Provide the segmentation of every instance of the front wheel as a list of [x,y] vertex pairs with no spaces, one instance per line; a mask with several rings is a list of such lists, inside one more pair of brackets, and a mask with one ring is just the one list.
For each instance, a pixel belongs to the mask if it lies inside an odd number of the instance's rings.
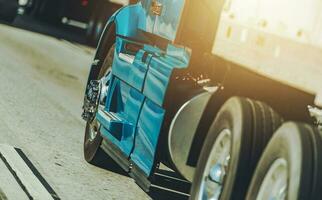
[[318,132],[312,127],[308,125],[299,123],[288,122],[278,129],[269,143],[262,156],[257,167],[253,177],[248,191],[247,198],[249,200],[264,200],[269,199],[284,200],[288,199],[293,200],[299,199],[312,200],[322,199],[322,141]]
[[[95,99],[94,103],[89,100],[89,105],[91,106],[89,110],[95,109],[94,113],[90,112],[86,113],[87,111],[84,112],[87,117],[87,122],[85,131],[84,144],[84,157],[86,161],[92,164],[97,165],[103,165],[106,160],[107,156],[100,147],[103,139],[100,132],[101,125],[95,116],[98,108],[104,106],[106,99],[105,99],[110,81],[109,79],[111,70],[114,52],[114,44],[109,50],[107,56],[106,56],[98,74],[96,78],[99,81],[101,81],[100,87],[100,92],[98,92],[96,97],[90,99]],[[89,92],[92,94],[94,92]]]
[[102,141],[102,137],[100,135],[99,130],[100,126],[99,122],[95,119],[91,122],[87,122],[86,124],[84,142],[84,157],[86,161],[92,164],[96,165],[100,165],[101,161],[105,155],[104,154],[100,148],[100,145]]

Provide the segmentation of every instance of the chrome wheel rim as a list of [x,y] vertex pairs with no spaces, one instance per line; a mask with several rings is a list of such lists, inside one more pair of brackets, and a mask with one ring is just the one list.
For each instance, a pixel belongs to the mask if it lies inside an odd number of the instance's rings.
[[[101,80],[100,78],[101,84],[101,91],[99,97],[99,101],[97,106],[97,110],[103,110],[104,108],[105,103],[107,94],[109,87],[110,72],[108,69],[104,74],[103,78]],[[99,122],[95,117],[90,124],[89,137],[89,141],[93,141],[97,136],[99,133],[100,126],[101,126]]]
[[[97,136],[100,132],[100,129],[101,125],[97,119],[96,119],[95,115],[98,111],[99,110],[103,110],[105,106],[106,99],[109,88],[110,81],[111,77],[111,70],[112,64],[113,58],[114,57],[110,58],[109,54],[114,55],[114,47],[112,47],[109,51],[107,56],[105,57],[102,68],[98,74],[99,87],[100,89],[98,96],[98,99],[95,106],[95,110],[93,119],[88,121],[89,125],[88,137],[88,141],[93,142]],[[112,61],[108,63],[109,59],[109,57]],[[99,60],[98,60],[94,62],[99,62]]]
[[97,136],[99,132],[100,124],[97,120],[96,117],[90,124],[89,135],[88,140],[92,142]]
[[222,191],[224,182],[226,177],[229,163],[231,155],[231,131],[228,129],[223,129],[219,134],[213,146],[205,167],[203,174],[202,181],[200,187],[198,199],[201,200],[215,200],[219,199]]
[[259,192],[256,199],[259,200],[285,200],[287,195],[288,177],[288,173],[287,162],[284,158],[279,158],[273,162],[265,176],[259,190]]

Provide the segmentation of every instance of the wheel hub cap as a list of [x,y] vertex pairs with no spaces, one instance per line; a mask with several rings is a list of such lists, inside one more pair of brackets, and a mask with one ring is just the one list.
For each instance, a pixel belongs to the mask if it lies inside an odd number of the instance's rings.
[[96,118],[90,123],[89,138],[88,137],[89,141],[93,141],[96,137],[99,131],[100,125],[98,121],[96,119]]
[[274,161],[264,178],[258,193],[257,200],[261,200],[265,199],[270,200],[284,200],[286,199],[288,174],[287,161],[284,159],[280,158],[275,161]]
[[221,194],[227,171],[230,158],[231,140],[231,130],[225,129],[220,132],[214,144],[206,165],[206,167],[203,174],[203,178],[200,189],[199,198],[201,200],[215,200],[219,199]]

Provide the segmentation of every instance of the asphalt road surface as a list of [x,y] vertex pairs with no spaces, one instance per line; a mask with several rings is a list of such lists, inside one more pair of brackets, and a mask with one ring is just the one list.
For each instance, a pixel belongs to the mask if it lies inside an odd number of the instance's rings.
[[0,143],[12,145],[22,150],[61,199],[130,199],[141,200],[151,198],[145,193],[128,177],[112,171],[95,167],[86,163],[83,158],[82,146],[85,123],[80,116],[85,83],[94,52],[92,49],[54,38],[0,24],[0,136]]

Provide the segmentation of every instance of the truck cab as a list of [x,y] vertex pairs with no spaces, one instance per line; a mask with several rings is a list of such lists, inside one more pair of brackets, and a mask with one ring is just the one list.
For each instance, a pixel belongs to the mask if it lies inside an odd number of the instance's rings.
[[[119,11],[115,16],[115,24],[110,24],[116,33],[109,55],[112,60],[109,67],[108,90],[102,106],[93,117],[101,124],[99,131],[104,139],[103,144],[106,151],[117,153],[117,159],[121,161],[121,165],[127,172],[131,167],[131,174],[136,177],[143,177],[148,178],[153,172],[158,163],[156,158],[163,154],[158,149],[165,148],[167,140],[160,140],[162,134],[168,132],[170,123],[174,115],[181,105],[189,100],[194,96],[203,93],[202,88],[186,74],[190,58],[190,50],[182,46],[176,46],[174,42],[182,11],[174,12],[172,8],[184,8],[184,1],[173,2],[169,1],[163,1],[162,8],[153,1],[144,1]],[[181,98],[175,98],[174,93],[181,93]],[[162,9],[167,9],[167,13],[161,14]],[[129,26],[118,25],[123,23]]]
[[[83,117],[87,121],[84,143],[84,157],[89,163],[97,164],[103,154],[115,161],[136,180],[145,191],[149,191],[156,172],[162,162],[180,177],[191,184],[190,199],[244,199],[297,198],[302,195],[312,198],[301,182],[305,180],[313,189],[321,185],[321,181],[310,179],[312,173],[322,174],[320,166],[310,170],[297,170],[306,168],[304,160],[315,166],[321,163],[322,141],[319,129],[321,116],[321,106],[319,99],[322,79],[310,81],[310,77],[322,78],[318,56],[308,66],[308,59],[302,58],[295,66],[302,69],[305,62],[308,67],[302,73],[307,75],[294,81],[286,70],[273,71],[272,66],[294,70],[293,56],[288,54],[281,55],[281,49],[296,49],[300,52],[306,49],[316,53],[320,47],[306,44],[287,35],[281,35],[278,29],[265,30],[268,21],[274,25],[273,11],[281,6],[277,1],[256,0],[250,1],[243,8],[238,0],[201,1],[185,0],[143,0],[118,10],[108,21],[100,40],[90,72],[84,98]],[[278,19],[282,21],[298,15],[301,7],[295,7],[286,15],[281,15]],[[257,6],[264,2],[271,10],[260,10]],[[267,19],[261,19],[256,14],[259,9]],[[314,157],[303,157],[302,151],[307,152]],[[270,180],[275,175],[281,177],[277,180]],[[321,195],[317,189],[312,194]],[[273,150],[280,144],[280,151]]]

